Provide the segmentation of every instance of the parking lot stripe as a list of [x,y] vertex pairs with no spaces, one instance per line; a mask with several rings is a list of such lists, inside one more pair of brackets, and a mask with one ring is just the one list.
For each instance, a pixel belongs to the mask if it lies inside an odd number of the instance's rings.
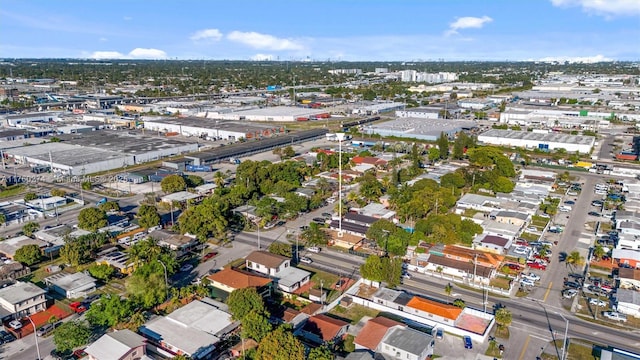
[[519,357],[518,359],[521,360],[523,359],[526,353],[526,352],[530,339],[530,337],[532,336],[528,335]]
[[547,298],[549,294],[553,283],[551,281],[548,286],[542,301],[545,302],[546,302]]

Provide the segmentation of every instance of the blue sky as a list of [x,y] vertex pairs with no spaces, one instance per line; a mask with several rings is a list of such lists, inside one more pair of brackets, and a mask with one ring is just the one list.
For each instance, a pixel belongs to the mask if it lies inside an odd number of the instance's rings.
[[310,1],[246,0],[224,1],[194,0],[102,0],[0,0],[0,57],[59,58],[211,59],[336,60],[354,61],[475,60],[527,60],[560,59],[640,60],[640,0],[338,0]]

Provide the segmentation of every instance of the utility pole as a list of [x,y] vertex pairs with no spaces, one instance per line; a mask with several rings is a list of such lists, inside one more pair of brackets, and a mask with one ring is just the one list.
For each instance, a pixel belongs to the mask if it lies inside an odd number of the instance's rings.
[[476,280],[476,276],[477,260],[477,254],[478,253],[474,254],[474,269],[473,282],[475,288]]

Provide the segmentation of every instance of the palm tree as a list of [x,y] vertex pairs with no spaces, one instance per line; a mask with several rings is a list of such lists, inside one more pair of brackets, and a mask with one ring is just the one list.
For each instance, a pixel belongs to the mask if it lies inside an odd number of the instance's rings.
[[504,330],[510,326],[512,321],[512,316],[511,312],[507,309],[503,307],[500,307],[495,313],[495,321],[499,328]]
[[577,251],[572,251],[567,257],[565,261],[567,265],[576,266],[582,266],[584,263],[584,258],[580,253],[580,252],[576,250]]
[[599,244],[598,246],[597,244],[593,251],[593,256],[598,260],[602,258],[606,253],[604,246],[603,246]]
[[449,283],[445,286],[444,290],[446,294],[447,294],[449,298],[450,297],[453,290],[453,287],[451,283]]

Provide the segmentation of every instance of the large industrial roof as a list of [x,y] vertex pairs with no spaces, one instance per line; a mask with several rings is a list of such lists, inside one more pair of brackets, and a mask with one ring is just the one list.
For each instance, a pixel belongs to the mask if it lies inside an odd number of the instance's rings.
[[71,144],[95,148],[132,155],[170,148],[189,145],[194,145],[193,142],[183,141],[171,138],[165,138],[137,135],[139,134],[132,135],[126,132],[120,132],[104,130],[94,132],[78,134],[60,135],[59,138],[66,144]]
[[307,117],[312,115],[326,113],[327,111],[323,109],[316,109],[297,107],[278,106],[276,107],[269,107],[237,111],[232,113],[241,116],[284,116]]
[[528,140],[533,141],[550,142],[570,144],[580,144],[587,145],[592,144],[596,139],[592,136],[584,136],[570,135],[562,133],[541,133],[525,131],[507,130],[491,129],[481,134],[480,136],[502,138]]
[[437,119],[409,118],[400,118],[396,120],[382,123],[365,127],[374,131],[382,131],[390,133],[395,132],[404,134],[433,135],[437,136],[444,132],[458,131],[464,129],[471,129],[477,127],[476,123],[472,121],[457,120]]
[[273,128],[273,126],[263,125],[253,123],[246,121],[239,121],[217,120],[205,118],[189,117],[183,118],[160,118],[145,120],[150,123],[161,123],[182,126],[198,127],[206,129],[212,129],[245,132],[259,131],[261,130]]

